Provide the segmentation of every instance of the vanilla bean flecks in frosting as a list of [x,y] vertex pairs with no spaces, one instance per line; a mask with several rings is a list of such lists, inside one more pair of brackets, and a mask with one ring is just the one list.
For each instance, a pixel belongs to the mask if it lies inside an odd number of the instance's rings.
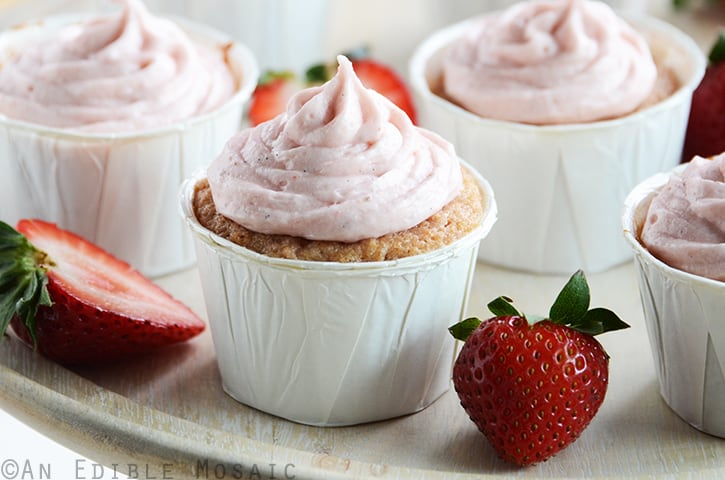
[[438,211],[457,195],[463,185],[460,166],[452,146],[437,135],[413,125],[405,113],[381,95],[364,87],[355,74],[349,60],[340,55],[337,74],[324,85],[301,90],[289,101],[286,112],[254,128],[243,130],[229,140],[222,153],[208,168],[208,177],[217,212],[253,231],[269,234],[282,234],[314,240],[353,242],[411,228]]
[[169,20],[152,16],[139,0],[121,0],[123,8],[114,13],[97,16],[65,26],[17,49],[17,54],[0,62],[0,115],[46,126],[96,132],[134,131],[166,125],[211,111],[233,96],[237,84],[225,61],[221,45],[216,49],[196,45],[180,28]]
[[651,202],[640,237],[643,244],[651,253],[672,267],[697,275],[725,282],[725,153],[711,159],[695,157],[680,174],[673,174],[668,182]]
[[532,124],[557,124],[587,122],[617,117],[634,111],[650,94],[657,76],[657,71],[646,41],[603,2],[586,0],[533,0],[519,3],[505,10],[488,14],[475,21],[464,35],[449,47],[443,65],[443,94],[466,109],[482,117]]

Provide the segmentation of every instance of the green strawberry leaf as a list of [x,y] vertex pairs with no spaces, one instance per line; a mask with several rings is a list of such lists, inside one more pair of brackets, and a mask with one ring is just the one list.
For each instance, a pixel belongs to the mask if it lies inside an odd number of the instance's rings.
[[614,312],[608,309],[599,307],[590,310],[581,318],[568,326],[577,330],[594,336],[606,332],[629,328],[630,326],[619,318]]
[[452,336],[457,339],[465,342],[466,340],[471,334],[482,322],[478,318],[472,317],[461,321],[457,324],[453,325],[448,329]]
[[36,342],[35,318],[38,306],[43,305],[48,306],[52,304],[47,288],[47,278],[46,271],[43,265],[47,260],[45,253],[37,249],[21,234],[4,222],[0,221],[0,335],[4,334],[12,319],[17,315],[28,330],[32,338]]
[[504,296],[500,296],[488,303],[487,308],[495,315],[500,317],[507,316],[524,316],[512,305],[513,301],[511,298]]
[[[688,0],[672,0],[673,5],[676,9],[680,10],[685,8],[690,5],[690,1]],[[709,4],[716,4],[721,0],[707,0],[708,5]]]
[[725,61],[725,31],[721,31],[709,54],[708,58],[711,65],[714,65],[719,63]]
[[[589,309],[591,299],[589,286],[583,270],[577,270],[570,278],[557,297],[550,309],[549,317],[532,316],[527,318],[514,307],[512,298],[501,296],[488,303],[488,308],[496,317],[519,316],[526,319],[530,325],[545,318],[557,324],[569,327],[592,336],[611,331],[629,328],[628,324],[622,320],[612,311],[601,307]],[[449,328],[452,335],[458,339],[465,340],[470,334],[481,322],[477,319],[468,319]]]
[[[331,75],[329,66],[325,64],[322,63],[311,66],[305,72],[305,81],[307,85],[313,85],[322,84],[326,82],[331,79]],[[331,74],[334,75],[334,70]]]
[[555,323],[563,325],[568,325],[584,316],[589,308],[590,298],[590,290],[584,274],[582,270],[578,270],[573,274],[556,299],[549,312],[549,319]]

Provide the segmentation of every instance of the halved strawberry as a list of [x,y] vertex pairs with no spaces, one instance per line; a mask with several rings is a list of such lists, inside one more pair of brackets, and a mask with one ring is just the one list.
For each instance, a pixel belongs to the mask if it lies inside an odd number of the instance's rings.
[[252,127],[271,119],[285,111],[289,99],[304,86],[296,79],[294,72],[284,71],[280,72],[270,71],[264,74],[260,79],[251,99],[249,111],[249,120]]
[[5,332],[9,323],[22,340],[36,347],[40,353],[63,364],[72,364],[105,361],[154,350],[160,347],[187,340],[203,331],[206,324],[186,306],[127,264],[73,233],[41,220],[20,220],[16,230],[0,221],[0,334]]
[[363,58],[361,59],[353,59],[352,62],[354,71],[365,87],[372,89],[385,96],[405,112],[414,124],[418,122],[415,107],[409,91],[405,83],[392,68],[382,63],[369,58]]

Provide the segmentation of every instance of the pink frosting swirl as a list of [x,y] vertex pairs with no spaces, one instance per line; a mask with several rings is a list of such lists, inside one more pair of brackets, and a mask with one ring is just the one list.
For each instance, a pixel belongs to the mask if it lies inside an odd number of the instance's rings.
[[644,39],[602,2],[585,0],[534,0],[516,4],[508,9],[483,16],[472,24],[466,33],[449,47],[443,65],[443,87],[445,95],[468,110],[482,117],[533,124],[557,124],[587,122],[616,117],[632,112],[647,98],[653,87],[657,74],[656,67]]
[[52,127],[69,128],[95,132],[133,131],[165,125],[213,110],[231,97],[236,89],[234,77],[226,65],[221,48],[215,50],[193,44],[190,38],[171,21],[151,16],[140,0],[122,0],[124,8],[114,14],[94,17],[80,23],[74,23],[40,37],[19,49],[16,55],[0,63],[0,113],[12,118]]
[[695,157],[680,174],[673,174],[668,182],[651,202],[641,234],[641,242],[651,253],[672,267],[697,275],[725,282],[725,153],[711,159]]
[[353,242],[411,228],[438,211],[457,195],[462,185],[461,168],[452,145],[431,132],[414,126],[404,112],[380,94],[364,87],[355,74],[349,60],[340,55],[338,73],[324,85],[303,90],[291,99],[284,113],[254,128],[245,129],[230,139],[220,156],[208,167],[208,177],[215,205],[219,213],[253,231],[270,234],[282,234],[316,240]]

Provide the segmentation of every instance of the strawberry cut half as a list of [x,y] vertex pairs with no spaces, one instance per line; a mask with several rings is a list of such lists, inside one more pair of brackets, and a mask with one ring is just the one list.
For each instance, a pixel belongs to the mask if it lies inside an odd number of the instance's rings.
[[191,310],[129,265],[72,232],[60,229],[54,224],[38,220],[20,220],[16,230],[0,221],[0,333],[4,333],[9,324],[18,336],[45,356],[65,365],[108,361],[147,352],[192,338],[204,330],[206,324]]

